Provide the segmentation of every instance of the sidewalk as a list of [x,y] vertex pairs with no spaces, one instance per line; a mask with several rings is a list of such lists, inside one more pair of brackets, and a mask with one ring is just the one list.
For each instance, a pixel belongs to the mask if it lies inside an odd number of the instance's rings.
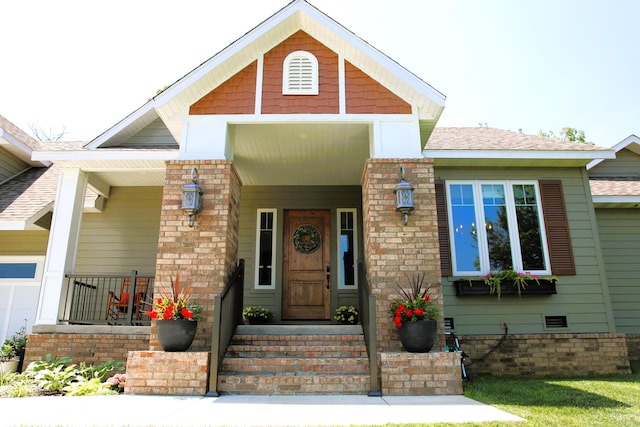
[[523,421],[523,419],[492,407],[461,396],[401,396],[374,397],[345,395],[335,396],[266,396],[226,395],[217,398],[199,397],[129,395],[112,396],[60,397],[34,397],[10,399],[0,399],[0,425],[5,426],[249,426],[336,426],[450,422]]

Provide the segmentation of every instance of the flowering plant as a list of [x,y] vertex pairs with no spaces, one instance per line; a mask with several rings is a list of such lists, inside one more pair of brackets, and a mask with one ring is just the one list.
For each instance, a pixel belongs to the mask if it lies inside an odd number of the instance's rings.
[[149,317],[153,319],[164,320],[179,319],[198,320],[202,311],[202,307],[196,302],[191,300],[190,292],[192,288],[188,287],[183,291],[180,291],[179,282],[179,274],[177,274],[175,282],[171,278],[171,292],[154,300],[153,306],[147,313]]
[[[496,294],[499,300],[501,296],[502,286],[501,287],[503,281],[510,281],[517,290],[518,295],[521,296],[522,291],[531,281],[535,281],[540,286],[540,280],[555,280],[555,277],[549,277],[541,278],[534,274],[533,275],[528,272],[518,272],[512,269],[507,269],[505,270],[501,270],[490,272],[483,277],[484,282],[490,289],[490,294]],[[468,278],[469,282],[474,278]]]
[[425,275],[418,275],[411,278],[407,277],[410,286],[408,290],[403,289],[402,287],[398,286],[401,296],[393,299],[388,312],[392,318],[394,323],[397,328],[401,328],[405,322],[413,322],[424,319],[435,320],[439,317],[439,308],[432,302],[428,292],[432,285],[427,285],[423,291]]
[[116,374],[105,381],[108,385],[110,389],[114,390],[120,393],[123,393],[124,391],[125,386],[126,382],[126,373],[122,373],[124,374]]
[[273,315],[271,311],[267,308],[259,306],[249,306],[244,308],[242,314],[244,320],[255,320],[265,322],[269,321]]
[[334,319],[342,323],[349,324],[353,324],[357,323],[359,314],[358,310],[355,306],[351,305],[349,306],[341,306],[336,309]]

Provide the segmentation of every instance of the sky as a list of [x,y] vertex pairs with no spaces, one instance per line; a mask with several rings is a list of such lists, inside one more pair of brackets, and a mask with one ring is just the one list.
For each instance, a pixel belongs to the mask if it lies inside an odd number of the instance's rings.
[[[437,126],[486,126],[534,134],[542,130],[558,133],[565,126],[585,131],[587,140],[608,148],[631,134],[640,135],[640,0],[310,0],[311,4],[438,90],[446,96],[445,110]],[[30,125],[53,133],[65,130],[65,140],[92,140],[144,104],[157,90],[170,85],[287,5],[290,0],[171,0],[112,0],[108,1],[46,0],[5,1],[0,10],[0,27],[2,34],[0,76],[0,114],[31,134]]]

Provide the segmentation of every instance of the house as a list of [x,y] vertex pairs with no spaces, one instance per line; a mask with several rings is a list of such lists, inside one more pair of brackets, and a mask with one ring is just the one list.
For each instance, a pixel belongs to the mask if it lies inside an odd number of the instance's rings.
[[[437,128],[446,97],[304,0],[295,0],[84,146],[52,143],[33,152],[31,160],[56,164],[60,175],[44,264],[39,300],[26,358],[34,361],[48,352],[96,363],[107,358],[127,359],[128,393],[199,394],[225,392],[312,392],[406,394],[461,394],[460,353],[445,351],[448,329],[461,336],[475,374],[516,375],[629,373],[632,355],[637,358],[640,323],[634,312],[622,315],[624,294],[637,295],[631,288],[620,286],[615,300],[608,283],[607,252],[600,247],[600,205],[591,196],[589,164],[607,165],[618,161],[614,150],[487,128]],[[278,389],[278,374],[261,382],[220,376],[243,304],[270,307],[283,337],[295,331],[328,328],[335,308],[348,304],[358,305],[362,315],[359,329],[368,353],[362,369],[371,378],[356,389],[346,389],[342,380],[333,388],[308,376],[290,374]],[[124,318],[110,318],[107,295],[132,296],[120,285],[150,279],[157,294],[178,274],[189,281],[194,295],[206,308],[190,353],[161,352],[154,325],[131,309]],[[387,310],[399,284],[418,272],[424,274],[443,313],[434,350],[426,355],[403,352]],[[510,296],[456,294],[456,280],[472,277],[480,279],[498,266],[556,278],[555,294]],[[413,187],[413,210],[398,212],[394,190],[403,179]],[[193,184],[202,192],[201,209],[182,211],[184,187]],[[263,365],[259,357],[233,367],[242,374]],[[168,365],[174,367],[161,385],[148,382]],[[86,196],[101,201],[101,208],[85,212]],[[337,343],[326,340],[317,346],[332,349]],[[338,365],[346,366],[352,356],[342,356]]]

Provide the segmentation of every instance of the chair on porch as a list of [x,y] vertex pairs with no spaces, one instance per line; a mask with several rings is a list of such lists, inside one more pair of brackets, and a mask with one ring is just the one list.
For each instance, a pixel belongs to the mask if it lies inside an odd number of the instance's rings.
[[[121,288],[119,296],[113,291],[109,291],[106,313],[107,324],[112,325],[120,323],[122,319],[126,319],[128,313],[130,298],[131,278],[127,277],[122,280]],[[143,308],[150,284],[150,278],[143,278],[137,277],[134,292],[132,321],[137,320],[142,320]]]

